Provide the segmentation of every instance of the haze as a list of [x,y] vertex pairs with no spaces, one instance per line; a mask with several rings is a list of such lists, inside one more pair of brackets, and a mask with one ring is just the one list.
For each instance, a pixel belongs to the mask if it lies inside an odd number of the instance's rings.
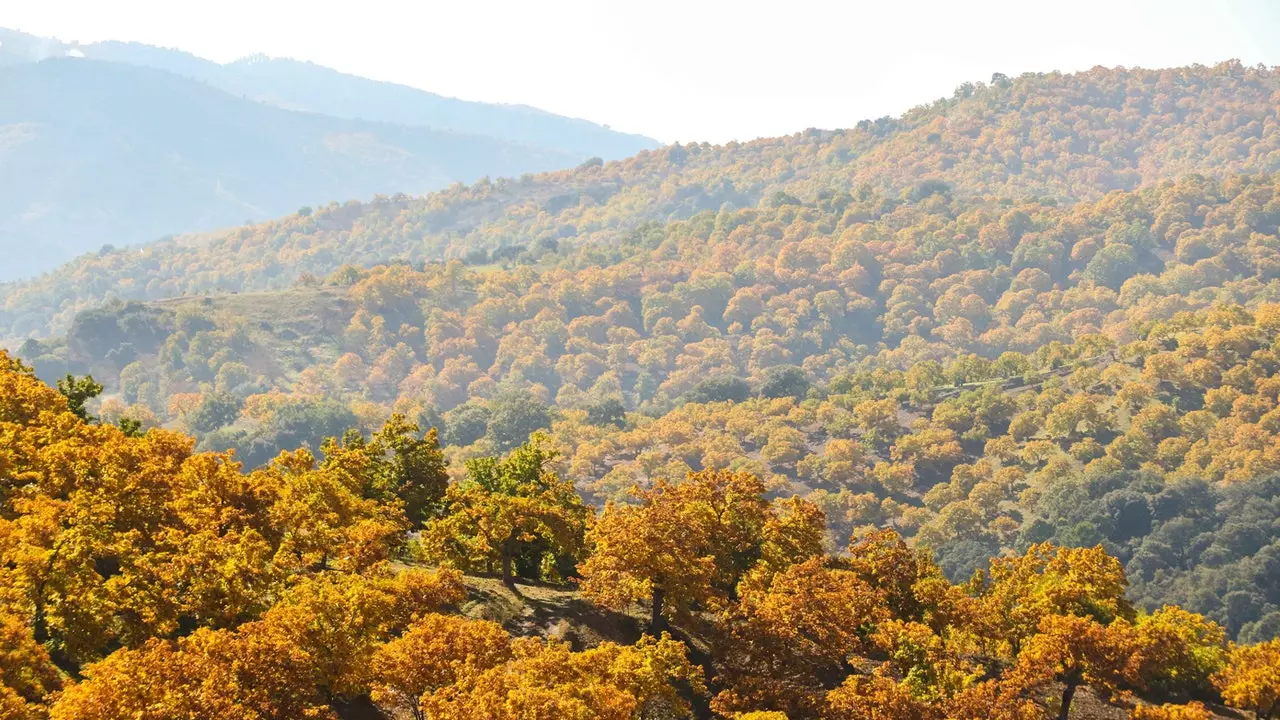
[[127,40],[182,49],[223,62],[257,52],[315,62],[347,72],[471,100],[525,104],[669,141],[723,141],[787,134],[811,127],[848,127],[860,119],[899,114],[924,99],[948,96],[962,82],[988,79],[993,72],[1072,71],[1099,65],[1165,67],[1238,58],[1247,64],[1280,65],[1280,5],[1266,0],[1236,0],[1214,3],[1183,1],[1036,3],[836,3],[801,0],[784,5],[653,0],[643,8],[589,1],[452,3],[375,0],[323,8],[301,0],[203,2],[43,0],[7,4],[2,23],[24,31],[74,41]]

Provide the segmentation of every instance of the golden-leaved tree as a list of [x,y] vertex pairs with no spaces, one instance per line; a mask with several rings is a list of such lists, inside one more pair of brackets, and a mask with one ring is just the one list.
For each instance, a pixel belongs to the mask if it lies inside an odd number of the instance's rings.
[[795,498],[773,507],[765,498],[764,484],[752,474],[709,470],[690,474],[682,483],[657,482],[650,490],[634,489],[634,504],[610,503],[586,536],[591,553],[580,569],[584,595],[599,604],[619,610],[632,602],[648,600],[651,613],[650,630],[656,633],[662,628],[667,614],[680,615],[697,606],[714,609],[737,592],[739,583],[754,574],[753,582],[766,582],[769,574],[822,552],[823,515],[811,504]]

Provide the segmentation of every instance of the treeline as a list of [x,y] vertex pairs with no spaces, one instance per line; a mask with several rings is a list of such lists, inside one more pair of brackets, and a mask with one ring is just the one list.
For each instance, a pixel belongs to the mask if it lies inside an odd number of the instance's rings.
[[[0,631],[0,706],[8,718],[332,718],[356,705],[421,718],[498,719],[530,716],[622,719],[647,717],[806,718],[1065,718],[1082,691],[1128,708],[1133,718],[1210,718],[1206,703],[1222,702],[1267,718],[1279,698],[1280,641],[1234,645],[1218,623],[1175,607],[1137,613],[1125,596],[1126,572],[1103,548],[1069,549],[1040,542],[954,585],[924,552],[911,549],[892,530],[859,533],[839,555],[825,553],[823,511],[797,496],[769,501],[763,481],[750,473],[707,469],[594,512],[559,474],[548,438],[537,436],[505,456],[474,459],[451,481],[435,436],[395,417],[372,437],[353,432],[325,443],[323,456],[285,450],[267,467],[246,474],[230,455],[193,453],[191,439],[161,429],[127,431],[78,416],[86,385],[65,382],[61,393],[39,382],[19,362],[0,355]],[[460,570],[579,583],[586,599],[605,608],[647,607],[651,632],[632,645],[607,642],[584,648],[541,637],[512,638],[500,625],[457,614],[467,591]]]

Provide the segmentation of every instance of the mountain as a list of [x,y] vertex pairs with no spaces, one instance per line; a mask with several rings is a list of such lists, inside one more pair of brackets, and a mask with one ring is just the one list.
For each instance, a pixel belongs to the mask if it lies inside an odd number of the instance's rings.
[[147,68],[65,58],[0,69],[0,92],[7,99],[0,112],[0,184],[9,189],[0,200],[0,237],[10,258],[0,278],[10,280],[42,271],[89,248],[147,242],[180,230],[206,230],[261,219],[332,199],[404,192],[424,192],[489,173],[510,175],[574,164],[577,156],[512,144],[484,136],[343,119],[278,109],[239,98],[183,77]]
[[201,79],[230,93],[279,107],[342,117],[479,134],[537,147],[558,150],[581,156],[619,159],[656,146],[655,140],[637,135],[621,133],[588,121],[564,117],[526,106],[489,104],[463,101],[391,83],[375,81],[342,73],[316,64],[256,55],[221,66],[180,53],[134,44],[102,43],[81,47],[87,58],[155,67]]
[[585,120],[560,116],[528,106],[465,101],[400,85],[347,74],[312,63],[257,54],[223,65],[183,51],[129,42],[107,41],[81,45],[0,28],[0,65],[24,64],[54,57],[72,56],[164,70],[200,81],[227,92],[273,106],[340,117],[477,134],[590,158],[619,159],[658,145],[652,138],[621,132]]
[[421,193],[485,176],[517,175],[576,165],[589,157],[624,157],[655,142],[529,108],[471,103],[343,74],[310,64],[261,58],[221,65],[181,52],[134,44],[104,43],[80,47],[0,29],[0,86],[7,100],[0,110],[0,180],[8,190],[0,201],[0,247],[25,249],[0,270],[0,282],[37,274],[90,249],[147,242],[179,232],[205,231],[264,219],[336,199],[367,198],[376,194]]
[[278,107],[351,119],[424,127],[490,137],[588,158],[619,159],[658,145],[649,137],[618,132],[585,120],[560,116],[528,106],[465,101],[396,84],[350,75],[309,62],[255,55],[223,65],[179,50],[134,43],[111,41],[88,44],[70,44],[0,28],[0,65],[25,63],[71,54],[90,59],[160,69],[197,80],[234,95]]

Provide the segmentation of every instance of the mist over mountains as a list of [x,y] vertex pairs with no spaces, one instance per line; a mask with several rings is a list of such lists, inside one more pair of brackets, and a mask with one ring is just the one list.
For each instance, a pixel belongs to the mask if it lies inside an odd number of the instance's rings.
[[0,251],[19,250],[0,269],[0,282],[37,274],[88,250],[152,241],[176,233],[209,230],[282,215],[308,205],[401,192],[418,194],[486,176],[507,176],[570,167],[592,157],[619,158],[656,145],[656,141],[527,107],[474,103],[348,75],[308,63],[257,57],[222,65],[180,51],[115,42],[77,46],[0,29],[0,92],[7,101],[0,108],[0,182],[7,190],[0,199]]

